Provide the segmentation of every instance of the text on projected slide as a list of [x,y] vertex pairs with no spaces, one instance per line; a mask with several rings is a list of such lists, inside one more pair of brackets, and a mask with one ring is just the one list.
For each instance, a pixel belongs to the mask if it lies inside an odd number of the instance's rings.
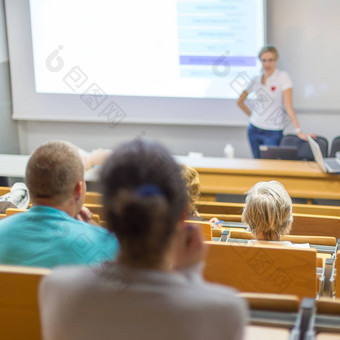
[[83,89],[71,90],[57,72],[51,72],[46,66],[46,60],[56,48],[62,46],[59,56],[63,61],[66,69],[76,69],[90,79],[94,79],[95,83],[109,95],[176,97],[209,98],[235,98],[239,95],[228,85],[241,72],[246,72],[250,78],[258,73],[260,66],[256,56],[263,43],[264,32],[262,0],[221,0],[217,1],[153,0],[140,1],[136,0],[113,1],[101,0],[94,2],[90,0],[30,0],[33,50],[36,92],[41,93],[83,93]]

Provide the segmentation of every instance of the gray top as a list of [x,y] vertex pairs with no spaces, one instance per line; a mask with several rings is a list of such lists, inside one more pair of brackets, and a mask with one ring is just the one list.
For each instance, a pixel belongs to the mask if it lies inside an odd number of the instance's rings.
[[183,272],[171,273],[149,270],[138,270],[122,266],[115,263],[106,263],[96,267],[63,267],[56,270],[50,275],[44,278],[40,288],[40,306],[44,340],[61,340],[72,339],[93,340],[108,339],[127,340],[131,339],[164,340],[172,339],[181,340],[203,340],[212,339],[217,340],[242,339],[247,315],[245,302],[237,297],[234,290],[220,285],[204,282],[197,267]]

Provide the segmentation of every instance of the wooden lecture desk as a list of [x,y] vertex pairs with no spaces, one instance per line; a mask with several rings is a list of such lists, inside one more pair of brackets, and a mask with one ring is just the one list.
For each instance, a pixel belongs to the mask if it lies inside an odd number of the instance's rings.
[[201,192],[204,194],[243,194],[259,181],[277,180],[283,184],[291,197],[330,199],[340,199],[340,176],[324,173],[315,162],[256,159],[233,159],[206,157],[196,158],[192,158],[180,156],[176,156],[177,161],[191,166],[196,168],[200,175]]
[[[201,192],[206,195],[225,194],[243,194],[247,191],[256,183],[260,181],[276,180],[282,183],[292,197],[330,199],[340,199],[340,176],[324,173],[315,162],[254,159],[232,159],[209,157],[200,157],[174,156],[179,163],[186,164],[196,168],[200,175]],[[26,165],[29,157],[28,155],[10,155],[0,154],[0,176],[17,177],[24,177]],[[96,181],[98,177],[98,167],[89,169],[85,173],[85,177],[86,181]]]

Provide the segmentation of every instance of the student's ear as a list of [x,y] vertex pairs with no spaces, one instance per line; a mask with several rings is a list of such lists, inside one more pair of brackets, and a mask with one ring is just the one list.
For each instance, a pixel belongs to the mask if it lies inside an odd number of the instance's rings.
[[177,269],[181,269],[192,266],[198,264],[202,262],[205,256],[206,251],[206,247],[204,243],[200,226],[193,224],[187,224],[187,223],[182,226],[182,229],[178,231],[176,248],[176,252],[174,258],[174,262],[173,266]]
[[186,227],[187,224],[185,223],[185,219],[186,221],[188,217],[187,210],[188,209],[183,209],[178,219],[176,226],[177,233],[181,233]]
[[77,201],[83,198],[84,194],[84,189],[86,192],[86,187],[84,186],[84,182],[82,181],[78,181],[76,185],[74,191],[74,197],[75,197]]
[[184,222],[188,217],[188,212],[187,208],[184,208],[181,213],[179,217],[179,221],[183,223],[184,223]]

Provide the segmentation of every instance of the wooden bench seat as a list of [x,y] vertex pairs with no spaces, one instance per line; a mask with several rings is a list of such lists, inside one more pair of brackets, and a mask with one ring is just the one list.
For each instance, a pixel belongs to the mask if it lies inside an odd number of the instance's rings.
[[[221,202],[199,201],[196,203],[196,207],[199,213],[218,214],[224,214],[241,215],[245,203]],[[307,204],[293,204],[293,213],[306,214],[316,215],[331,216],[335,216],[340,217],[340,206],[319,205]]]
[[51,270],[44,268],[39,268],[15,266],[10,266],[0,265],[0,339],[13,340],[37,340],[41,339],[40,322],[38,300],[38,287],[42,277],[49,274]]
[[217,242],[207,242],[209,246],[207,253],[204,275],[208,281],[220,283],[234,287],[242,292],[260,292],[290,294],[298,295],[300,297],[315,297],[317,290],[317,276],[316,272],[317,264],[317,254],[315,249],[300,249],[289,247],[277,247],[261,245],[251,246],[243,244],[236,244]]

